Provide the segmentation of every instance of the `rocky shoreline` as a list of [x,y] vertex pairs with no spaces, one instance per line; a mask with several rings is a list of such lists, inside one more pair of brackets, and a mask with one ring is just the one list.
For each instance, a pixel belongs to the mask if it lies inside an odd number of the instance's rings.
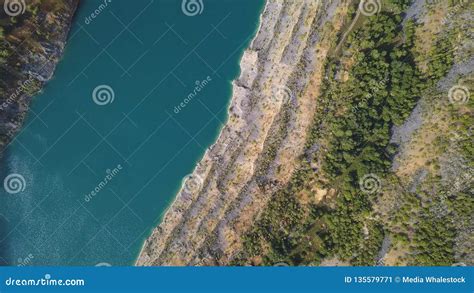
[[192,174],[184,183],[175,200],[166,213],[161,223],[144,244],[136,265],[228,265],[242,247],[241,238],[270,199],[273,192],[287,183],[297,164],[298,157],[303,154],[306,137],[314,115],[321,83],[324,76],[324,65],[330,46],[336,39],[336,35],[349,4],[341,1],[286,1],[268,0],[262,14],[259,30],[241,59],[241,75],[233,83],[233,94],[227,122],[215,144],[208,150]]
[[41,2],[33,1],[28,6],[25,13],[14,17],[16,21],[5,26],[5,43],[10,53],[4,65],[0,65],[0,70],[2,74],[1,83],[3,92],[0,98],[0,151],[4,150],[21,128],[28,111],[32,99],[53,76],[56,66],[63,54],[75,12],[79,4],[79,0],[66,0],[58,7],[51,8]]

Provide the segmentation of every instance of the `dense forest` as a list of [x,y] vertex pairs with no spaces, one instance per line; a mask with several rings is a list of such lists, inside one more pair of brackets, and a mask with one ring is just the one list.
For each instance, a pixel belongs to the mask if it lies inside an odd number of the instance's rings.
[[[413,20],[404,21],[404,12],[410,1],[389,1],[388,8],[375,15],[365,18],[362,24],[350,34],[344,45],[344,57],[330,59],[326,66],[328,77],[306,149],[317,147],[320,151],[316,152],[310,160],[302,158],[300,168],[296,171],[287,187],[275,193],[267,208],[244,240],[244,249],[234,264],[257,263],[270,266],[281,263],[291,265],[319,265],[323,259],[337,258],[340,262],[355,265],[376,265],[384,242],[388,239],[394,244],[401,243],[412,253],[404,263],[414,265],[448,265],[454,263],[454,248],[457,232],[452,220],[453,214],[467,226],[474,208],[472,195],[464,193],[468,187],[456,194],[447,192],[447,188],[439,183],[439,178],[432,178],[425,182],[437,190],[437,195],[448,193],[443,198],[448,210],[443,217],[433,208],[436,203],[430,194],[409,191],[391,171],[393,160],[399,150],[397,145],[390,142],[393,127],[403,124],[423,95],[427,95],[436,83],[445,76],[453,64],[452,33],[438,39],[426,59],[430,60],[426,72],[421,72],[415,60],[415,30],[417,25]],[[382,219],[374,211],[374,206],[382,193],[395,188],[401,207],[390,215],[390,220]],[[305,190],[312,190],[314,185],[323,186],[335,196],[321,203],[302,204],[296,196]],[[459,118],[456,125],[465,132],[462,141],[463,155],[472,162],[472,143],[467,132],[472,116],[466,115]]]

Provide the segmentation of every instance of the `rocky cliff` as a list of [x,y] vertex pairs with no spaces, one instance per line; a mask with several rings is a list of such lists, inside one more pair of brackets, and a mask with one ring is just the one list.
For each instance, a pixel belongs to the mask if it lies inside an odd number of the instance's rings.
[[233,84],[233,93],[228,120],[217,141],[207,152],[192,174],[187,180],[159,226],[145,243],[137,264],[142,265],[228,265],[242,245],[241,238],[270,199],[273,192],[287,183],[296,166],[297,158],[302,155],[309,128],[312,121],[323,76],[324,61],[340,27],[348,5],[343,1],[288,1],[270,0],[266,4],[258,31],[249,48],[245,51],[241,63],[241,75]]
[[76,8],[80,0],[65,0],[61,1],[51,0],[16,1],[10,0],[0,1],[0,5],[3,9],[0,13],[0,139],[0,150],[3,150],[19,130],[28,112],[29,105],[33,96],[38,93],[46,82],[52,78],[56,66],[62,55]]

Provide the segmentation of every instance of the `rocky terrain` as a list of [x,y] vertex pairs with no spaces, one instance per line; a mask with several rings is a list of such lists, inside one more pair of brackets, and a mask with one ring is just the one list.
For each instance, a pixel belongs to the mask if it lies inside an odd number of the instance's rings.
[[[228,121],[217,141],[207,152],[187,181],[159,225],[145,243],[136,265],[467,265],[473,265],[474,200],[472,193],[472,100],[468,99],[472,85],[472,3],[465,1],[380,0],[364,6],[365,1],[293,1],[269,0],[262,15],[260,28],[242,59],[240,77],[235,81]],[[459,93],[454,99],[453,88]]]
[[[420,52],[419,66],[421,70],[427,71],[426,63],[434,61],[429,57],[429,52],[436,47],[436,36],[447,36],[451,31],[452,45],[449,49],[453,57],[452,64],[445,75],[433,85],[420,100],[405,123],[393,129],[392,141],[400,146],[400,151],[393,161],[392,170],[402,188],[419,199],[424,207],[434,214],[434,221],[441,221],[443,228],[450,228],[456,231],[452,244],[453,252],[453,265],[474,265],[474,218],[472,213],[474,168],[472,158],[472,128],[473,114],[468,92],[464,100],[454,101],[450,95],[451,90],[463,87],[472,89],[474,75],[473,58],[473,24],[472,1],[459,1],[450,6],[442,2],[435,5],[423,5],[423,1],[415,1],[406,14],[419,23],[417,48]],[[377,209],[387,222],[407,207],[393,190],[386,192],[380,199]],[[409,242],[401,241],[391,247],[382,259],[386,265],[406,265],[410,256]],[[409,226],[415,230],[425,213],[418,208],[413,208]],[[455,205],[464,205],[469,214],[465,216]],[[401,229],[392,223],[386,224],[393,229]],[[461,33],[455,28],[463,28]],[[410,253],[423,253],[416,250]],[[392,207],[391,212],[385,207]]]
[[4,149],[19,130],[28,112],[29,105],[33,96],[38,93],[46,82],[52,78],[56,66],[62,55],[76,8],[80,0],[68,0],[60,1],[50,0],[14,1],[2,0],[0,5],[3,9],[0,13],[0,133],[0,150]]
[[226,265],[233,258],[233,254],[241,248],[241,236],[249,227],[270,198],[272,193],[287,182],[295,168],[298,157],[303,154],[306,137],[312,120],[323,73],[322,69],[329,49],[336,36],[348,7],[347,1],[274,1],[268,1],[262,15],[260,28],[241,61],[241,75],[234,83],[228,123],[223,129],[216,143],[209,150],[188,179],[159,226],[145,243],[137,264],[142,265]]

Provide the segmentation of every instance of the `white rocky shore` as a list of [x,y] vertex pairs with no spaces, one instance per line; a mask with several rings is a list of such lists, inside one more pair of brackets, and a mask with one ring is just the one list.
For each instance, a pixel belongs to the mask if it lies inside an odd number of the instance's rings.
[[136,265],[227,265],[241,248],[241,237],[248,229],[277,188],[287,183],[303,150],[307,134],[314,114],[321,82],[324,77],[323,69],[330,43],[335,41],[337,31],[342,26],[342,19],[347,10],[348,1],[335,0],[327,1],[296,1],[268,0],[262,14],[260,27],[251,44],[242,57],[240,77],[233,82],[233,94],[229,112],[229,118],[217,141],[206,153],[184,185],[159,225],[145,242]]

